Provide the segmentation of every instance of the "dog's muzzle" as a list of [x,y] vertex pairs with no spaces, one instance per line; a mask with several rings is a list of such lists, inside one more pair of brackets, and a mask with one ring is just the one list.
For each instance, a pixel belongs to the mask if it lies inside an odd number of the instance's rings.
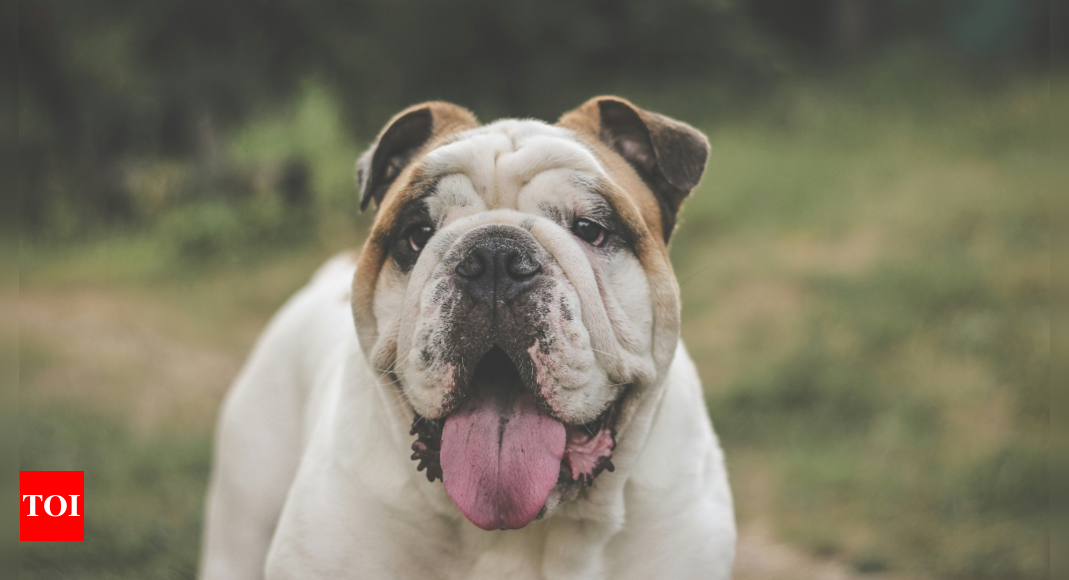
[[445,362],[455,366],[456,394],[458,400],[464,396],[477,365],[493,347],[500,348],[517,365],[525,387],[537,396],[538,386],[528,350],[537,343],[545,349],[551,346],[553,335],[543,306],[547,295],[557,283],[542,265],[552,259],[529,232],[517,226],[494,224],[477,227],[466,234],[444,256],[439,271],[445,279],[436,286],[442,306],[443,341],[438,346],[446,345]]
[[599,472],[614,469],[610,458],[615,442],[616,405],[610,405],[592,422],[574,426],[553,413],[548,398],[561,388],[556,376],[548,373],[560,358],[582,350],[583,345],[568,342],[569,326],[580,324],[572,307],[563,307],[568,281],[552,255],[525,229],[513,225],[491,224],[473,228],[455,241],[435,269],[427,299],[435,305],[427,319],[432,322],[419,359],[428,368],[448,368],[451,386],[438,413],[432,418],[417,415],[411,433],[417,436],[412,456],[431,481],[440,477],[449,496],[469,520],[485,530],[525,527],[544,510],[546,499],[558,484],[590,485]]

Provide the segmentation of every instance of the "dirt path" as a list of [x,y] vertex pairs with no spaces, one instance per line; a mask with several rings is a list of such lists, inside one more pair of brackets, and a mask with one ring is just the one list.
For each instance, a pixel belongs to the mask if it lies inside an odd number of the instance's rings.
[[[61,399],[70,403],[100,406],[125,414],[134,428],[148,432],[175,422],[191,429],[211,429],[217,407],[228,385],[238,371],[248,348],[235,352],[223,352],[179,338],[167,329],[168,307],[143,296],[119,296],[101,291],[81,290],[64,292],[24,290],[19,301],[20,344],[25,356],[34,359],[28,383],[20,387],[25,402]],[[774,517],[768,481],[747,482],[748,492],[739,498],[749,503],[740,512],[748,515],[740,524],[735,580],[873,580],[878,576],[856,574],[846,564],[814,557],[804,550],[777,540],[770,524]]]
[[169,423],[192,429],[210,429],[221,397],[240,368],[242,354],[220,352],[176,337],[166,329],[164,307],[137,296],[117,296],[95,291],[22,293],[19,309],[20,347],[33,362],[29,385],[20,385],[23,396],[91,405],[119,413],[129,418],[131,426],[142,432],[152,431]]
[[738,542],[734,576],[735,580],[851,580],[863,577],[867,580],[874,580],[877,576],[868,575],[862,576],[855,573],[847,566],[837,561],[818,558],[794,546],[778,541],[765,520],[742,521]]

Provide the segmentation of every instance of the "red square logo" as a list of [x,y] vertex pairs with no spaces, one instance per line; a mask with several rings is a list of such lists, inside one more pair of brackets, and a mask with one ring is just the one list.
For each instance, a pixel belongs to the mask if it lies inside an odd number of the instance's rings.
[[20,522],[20,541],[84,541],[84,471],[20,471],[20,497],[21,501]]

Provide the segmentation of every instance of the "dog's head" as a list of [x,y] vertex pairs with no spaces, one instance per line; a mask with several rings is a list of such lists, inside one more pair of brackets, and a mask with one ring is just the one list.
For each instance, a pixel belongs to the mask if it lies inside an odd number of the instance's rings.
[[551,125],[531,120],[505,120],[481,126],[470,112],[452,104],[433,102],[406,109],[391,121],[356,166],[363,209],[374,198],[379,210],[359,263],[351,296],[360,342],[372,366],[383,373],[414,410],[414,457],[431,481],[439,477],[453,501],[468,519],[483,529],[519,528],[573,496],[611,464],[617,438],[628,437],[629,402],[660,386],[678,342],[679,298],[666,247],[681,205],[703,173],[709,147],[706,138],[694,128],[612,97],[594,98]]

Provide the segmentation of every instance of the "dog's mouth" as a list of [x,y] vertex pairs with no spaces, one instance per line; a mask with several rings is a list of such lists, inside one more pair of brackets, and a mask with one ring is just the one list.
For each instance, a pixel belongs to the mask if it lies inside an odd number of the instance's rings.
[[419,461],[418,470],[425,471],[429,482],[439,478],[453,502],[472,523],[486,530],[522,528],[536,518],[556,485],[583,484],[590,486],[603,470],[613,471],[612,454],[615,444],[615,426],[620,400],[613,403],[594,420],[584,425],[569,425],[552,416],[523,383],[519,371],[505,352],[495,346],[480,360],[470,381],[468,393],[452,412],[444,418],[433,420],[416,415],[410,433],[417,436],[411,458]]

